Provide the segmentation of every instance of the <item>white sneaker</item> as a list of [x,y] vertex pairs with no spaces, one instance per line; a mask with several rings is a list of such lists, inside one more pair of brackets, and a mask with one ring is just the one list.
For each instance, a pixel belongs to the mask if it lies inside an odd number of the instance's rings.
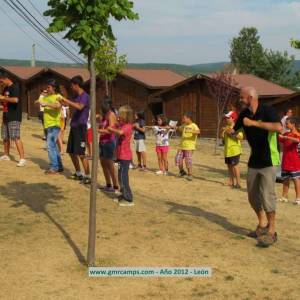
[[123,200],[121,200],[117,203],[119,203],[119,206],[124,207],[134,206],[135,205],[134,202],[130,202]]
[[25,159],[21,159],[18,163],[17,166],[20,167],[24,167],[26,164],[26,160]]
[[300,205],[300,199],[296,199],[293,203],[293,204],[298,205]]
[[134,165],[132,164],[130,164],[129,167],[129,169],[134,169]]
[[164,176],[168,176],[170,174],[166,171],[164,172],[163,173]]
[[164,173],[164,172],[160,170],[155,173],[157,175],[163,175]]
[[0,161],[10,161],[11,160],[9,156],[8,155],[4,155],[0,157]]
[[282,197],[278,199],[279,202],[288,203],[288,199],[284,197]]

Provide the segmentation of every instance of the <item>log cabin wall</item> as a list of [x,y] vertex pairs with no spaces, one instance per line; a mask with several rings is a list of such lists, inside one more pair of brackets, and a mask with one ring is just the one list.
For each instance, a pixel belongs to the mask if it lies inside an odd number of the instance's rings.
[[113,104],[117,109],[123,105],[128,105],[135,111],[144,111],[147,124],[151,123],[152,115],[148,105],[148,101],[150,92],[147,88],[142,85],[121,76],[117,76],[116,80],[112,84],[112,96]]
[[200,81],[194,81],[186,85],[170,91],[162,95],[163,100],[163,105],[164,113],[168,119],[174,120],[181,121],[181,117],[184,112],[191,112],[193,117],[194,122],[200,127],[201,131],[201,136],[206,137],[214,137],[216,133],[217,119],[217,113],[216,102],[209,95],[207,91],[206,87],[204,83]]

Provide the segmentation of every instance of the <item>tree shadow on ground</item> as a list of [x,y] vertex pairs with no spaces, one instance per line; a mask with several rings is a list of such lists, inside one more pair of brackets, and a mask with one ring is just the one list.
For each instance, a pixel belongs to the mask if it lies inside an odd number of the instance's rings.
[[171,213],[175,213],[179,215],[186,215],[199,217],[204,218],[210,222],[218,225],[225,229],[225,230],[235,234],[242,235],[247,235],[249,232],[249,230],[245,228],[236,225],[229,222],[227,218],[225,217],[212,212],[207,211],[199,207],[189,206],[172,202],[168,201],[166,203],[170,208],[168,212]]
[[[194,164],[194,166],[199,167],[200,167],[200,171],[202,168],[202,170],[207,171],[212,173],[216,173],[221,175],[225,177],[229,176],[228,175],[228,171],[224,169],[220,169],[205,165],[201,164]],[[246,179],[247,175],[248,174],[242,173],[241,172],[241,177],[242,179]]]
[[38,134],[32,134],[32,137],[35,138],[42,140],[43,136]]
[[[30,158],[30,161],[37,165],[40,169],[45,171],[49,169],[49,162],[45,160],[40,158],[39,158],[34,157]],[[69,178],[72,174],[69,170],[64,167],[64,172],[61,174],[63,175],[67,178]]]
[[77,257],[80,263],[86,264],[86,260],[78,247],[72,239],[68,233],[63,227],[47,210],[47,206],[55,204],[64,199],[63,192],[60,188],[48,183],[27,183],[23,181],[14,181],[0,187],[0,194],[4,196],[7,199],[13,202],[12,208],[17,208],[24,205],[28,208],[35,213],[40,214],[44,214],[52,224],[54,224],[58,230],[62,233],[63,237],[72,249],[74,253]]

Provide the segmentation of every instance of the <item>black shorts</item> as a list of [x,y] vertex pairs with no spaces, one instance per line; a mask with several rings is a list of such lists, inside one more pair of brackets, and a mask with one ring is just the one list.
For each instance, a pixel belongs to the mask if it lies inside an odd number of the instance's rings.
[[235,166],[239,164],[240,160],[240,155],[237,156],[230,157],[226,157],[225,160],[225,164],[232,166]]
[[77,155],[85,155],[86,147],[87,130],[87,126],[85,125],[80,125],[76,127],[71,127],[68,140],[67,149],[67,153]]

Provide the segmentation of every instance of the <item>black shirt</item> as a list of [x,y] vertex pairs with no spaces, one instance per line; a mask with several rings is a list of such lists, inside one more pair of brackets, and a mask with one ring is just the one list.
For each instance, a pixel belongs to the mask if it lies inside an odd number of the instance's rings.
[[[146,138],[146,136],[144,132],[138,131],[140,130],[135,129],[134,132],[134,140],[145,140]],[[139,125],[140,128],[144,128],[146,124],[144,119],[139,119],[135,122]]]
[[278,146],[277,133],[269,131],[255,127],[245,127],[242,120],[246,117],[252,120],[264,122],[275,123],[280,123],[280,119],[275,109],[271,107],[261,104],[260,103],[255,114],[248,108],[242,111],[239,116],[234,128],[235,131],[242,129],[244,130],[246,137],[251,148],[251,154],[249,160],[248,166],[251,168],[263,168],[268,167],[275,166],[280,164],[280,159],[279,155]]
[[9,97],[18,98],[18,102],[14,103],[6,102],[7,104],[7,112],[3,112],[3,120],[6,122],[17,121],[21,122],[22,120],[22,102],[19,93],[19,88],[17,84],[12,84],[12,85],[5,87],[3,93],[4,96]]

